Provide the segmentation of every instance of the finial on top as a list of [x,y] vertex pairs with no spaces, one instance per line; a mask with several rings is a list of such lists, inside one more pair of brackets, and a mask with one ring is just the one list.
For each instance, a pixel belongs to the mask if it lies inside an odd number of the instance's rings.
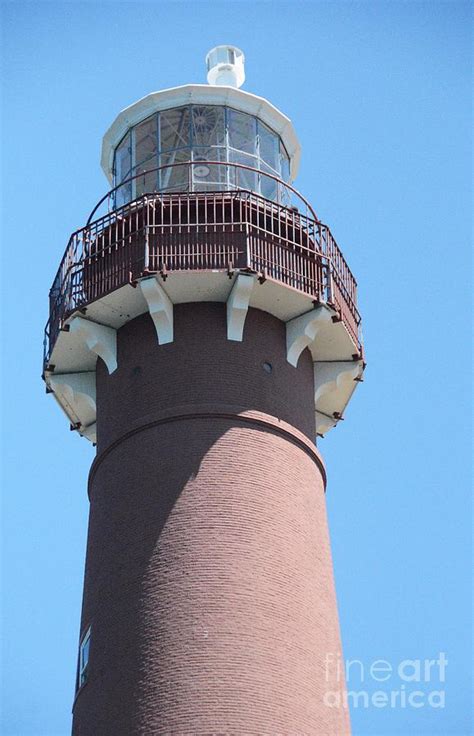
[[235,46],[221,45],[210,50],[206,56],[207,76],[207,80],[210,85],[225,86],[240,88],[245,80],[244,62],[245,58],[243,52]]

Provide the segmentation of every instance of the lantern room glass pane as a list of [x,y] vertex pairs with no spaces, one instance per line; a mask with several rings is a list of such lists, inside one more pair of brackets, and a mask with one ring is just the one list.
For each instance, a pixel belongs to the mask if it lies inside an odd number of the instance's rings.
[[268,199],[273,200],[277,200],[278,190],[278,184],[276,180],[265,174],[270,174],[275,176],[275,172],[268,166],[261,162],[260,187],[260,191],[263,196]]
[[225,188],[227,167],[224,165],[207,164],[208,161],[226,161],[226,148],[211,147],[211,148],[200,147],[198,148],[193,148],[193,162],[197,162],[192,168],[193,189],[196,191],[219,191]]
[[[142,174],[130,184],[121,186],[116,193],[116,207],[148,192],[188,190],[189,186],[200,191],[215,191],[238,188],[259,192],[268,199],[282,202],[283,188],[267,175],[272,174],[286,181],[290,182],[290,160],[281,139],[275,132],[256,117],[224,106],[192,104],[158,112],[138,124],[123,139],[115,151],[115,180],[116,186],[134,174]],[[172,164],[188,162],[210,162],[210,166],[172,167]],[[231,167],[228,163],[236,163],[253,168],[257,172]],[[158,173],[151,171],[158,166],[169,167]]]
[[[237,188],[246,189],[257,191],[257,172],[246,169],[242,169],[238,167],[229,167],[229,177],[231,184]],[[236,151],[231,150],[229,153],[229,161],[254,168],[257,168],[258,163],[255,157]]]
[[117,148],[115,156],[115,174],[117,183],[119,183],[129,176],[130,176],[131,165],[131,133],[129,132],[124,138]]
[[281,179],[286,182],[290,182],[290,165],[289,158],[283,145],[280,140],[280,150],[281,172]]
[[118,208],[131,201],[132,197],[132,182],[130,181],[120,186],[119,186],[115,193],[115,207]]
[[252,154],[256,153],[256,119],[250,115],[229,109],[228,114],[229,136],[229,145],[234,148]]
[[160,112],[160,147],[161,151],[166,151],[186,147],[190,145],[190,130],[189,107],[183,107]]
[[223,107],[211,106],[195,106],[191,107],[192,129],[192,146],[220,146],[225,145],[225,111]]
[[208,147],[202,146],[200,147],[193,147],[193,161],[216,161],[221,162],[226,161],[226,151],[225,147]]
[[[142,176],[138,176],[134,179],[136,196],[137,197],[141,196],[142,194],[155,192],[157,189],[157,171],[146,173],[150,167],[145,163],[135,168],[135,174],[142,174]],[[156,168],[155,163],[157,162],[154,162],[153,168]]]
[[156,168],[157,142],[157,116],[155,115],[147,119],[135,127],[135,164],[139,165],[154,159],[153,165],[148,168]]
[[172,165],[191,161],[191,153],[190,149],[184,149],[165,154],[160,155],[160,167],[167,167],[160,170],[160,176],[159,187],[160,191],[178,190],[187,191],[189,187],[190,172],[188,166],[174,166]]
[[273,169],[273,173],[279,173],[279,137],[264,125],[260,121],[258,125],[259,135],[259,155],[263,162]]

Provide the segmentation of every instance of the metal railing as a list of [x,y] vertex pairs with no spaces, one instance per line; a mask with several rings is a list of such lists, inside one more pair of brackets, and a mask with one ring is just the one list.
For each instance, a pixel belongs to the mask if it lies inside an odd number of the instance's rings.
[[[174,163],[143,170],[139,173],[125,179],[110,190],[99,200],[90,214],[86,226],[105,209],[104,214],[114,211],[128,202],[118,203],[119,195],[127,188],[134,189],[135,196],[130,197],[128,201],[133,201],[150,190],[162,193],[208,191],[212,192],[246,190],[265,196],[261,190],[263,181],[267,189],[273,184],[273,196],[265,197],[287,207],[296,206],[298,210],[318,221],[318,219],[311,205],[298,190],[288,183],[271,174],[244,164],[229,162],[197,160]],[[158,176],[161,181],[170,181],[169,173],[174,172],[185,172],[181,181],[147,189],[151,175]],[[194,172],[203,166],[210,167],[215,176],[205,181],[194,176]],[[255,186],[249,186],[248,176],[252,176]]]
[[[310,296],[316,301],[323,301],[333,305],[359,348],[361,344],[359,335],[360,317],[356,305],[356,283],[328,227],[318,220],[310,206],[297,191],[280,180],[276,180],[279,187],[287,187],[300,206],[286,206],[249,190],[150,192],[93,220],[100,207],[111,200],[118,187],[107,194],[94,209],[86,225],[71,236],[50,292],[50,317],[46,327],[44,360],[47,365],[60,329],[69,315],[111,292],[150,273],[161,273],[164,279],[173,271],[192,270],[216,270],[232,272],[236,269],[245,269],[257,273],[261,280],[273,279]],[[190,168],[200,164],[186,163]]]

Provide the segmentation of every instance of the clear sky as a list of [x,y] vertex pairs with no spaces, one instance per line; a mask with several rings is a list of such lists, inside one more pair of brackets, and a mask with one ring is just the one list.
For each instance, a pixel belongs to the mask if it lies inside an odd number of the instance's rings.
[[[86,480],[94,449],[74,433],[41,382],[42,331],[47,318],[47,293],[70,233],[85,223],[89,210],[109,187],[99,167],[101,136],[120,110],[151,91],[192,82],[205,82],[204,55],[214,44],[233,43],[246,52],[247,90],[266,97],[292,119],[304,149],[297,185],[335,234],[358,280],[368,368],[342,423],[320,443],[329,474],[327,499],[345,657],[363,664],[350,669],[349,690],[422,692],[422,706],[353,707],[354,735],[463,736],[473,733],[470,675],[472,661],[469,436],[469,209],[471,125],[470,4],[462,2],[200,2],[8,2],[3,4],[3,326],[4,456],[3,539],[3,735],[8,736],[68,736],[73,696],[88,510]],[[431,681],[409,682],[397,672],[403,660],[437,659],[443,651],[448,660],[445,682],[439,683],[439,665],[433,665]],[[376,682],[369,672],[372,662],[383,659],[395,669],[389,680]],[[427,701],[435,690],[445,690],[445,707],[435,707]]]

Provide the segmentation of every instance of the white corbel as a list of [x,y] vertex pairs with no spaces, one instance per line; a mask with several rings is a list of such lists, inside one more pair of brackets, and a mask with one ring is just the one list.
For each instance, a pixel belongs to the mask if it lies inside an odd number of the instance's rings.
[[154,323],[158,339],[160,345],[173,342],[174,337],[173,324],[173,304],[161,285],[154,276],[140,281],[140,288],[148,307],[150,315]]
[[52,374],[49,378],[49,386],[53,391],[58,401],[69,416],[75,418],[79,426],[80,433],[90,438],[87,433],[91,425],[95,426],[96,416],[96,376],[95,371],[90,372],[59,374]]
[[321,436],[327,433],[328,431],[336,426],[338,420],[322,412],[317,411],[315,412],[316,422],[316,433]]
[[84,396],[95,413],[96,407],[96,376],[95,371],[90,371],[78,373],[51,374],[49,378],[49,383],[54,392],[61,391],[67,393],[73,398],[77,395]]
[[296,367],[300,356],[304,349],[311,346],[314,342],[319,331],[324,327],[332,322],[332,313],[325,307],[318,307],[318,308],[292,319],[286,323],[287,359],[291,365]]
[[251,294],[256,281],[256,275],[252,274],[239,273],[235,280],[227,301],[227,339],[235,341],[242,341],[243,337],[243,331]]
[[330,361],[314,363],[314,395],[316,414],[316,428],[318,434],[323,434],[335,426],[356,387],[356,383],[361,377],[363,370],[363,361]]
[[109,374],[113,373],[117,367],[116,330],[110,327],[105,326],[77,316],[72,319],[70,323],[70,333],[76,335],[83,340],[87,348],[98,356],[103,360],[107,367]]
[[78,430],[80,434],[90,441],[95,444],[97,443],[97,434],[96,423],[94,422],[86,427],[82,427]]
[[336,361],[334,362],[318,362],[314,364],[314,379],[315,401],[316,408],[322,398],[331,393],[337,398],[346,394],[351,394],[355,388],[354,381],[361,377],[363,368],[361,363],[357,361]]

